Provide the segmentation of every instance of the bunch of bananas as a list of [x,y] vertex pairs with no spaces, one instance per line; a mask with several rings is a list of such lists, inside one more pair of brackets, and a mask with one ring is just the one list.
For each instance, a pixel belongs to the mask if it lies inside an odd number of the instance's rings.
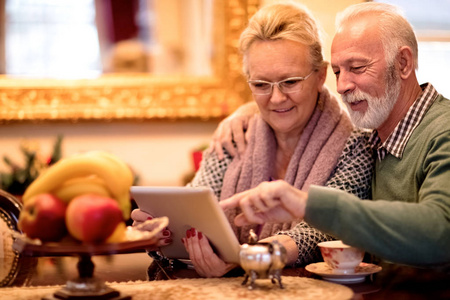
[[54,195],[68,203],[74,198],[80,195],[87,194],[94,194],[115,199],[118,203],[122,211],[125,220],[129,219],[131,206],[129,192],[130,188],[133,183],[133,174],[128,166],[121,160],[117,157],[105,151],[92,151],[76,155],[62,159],[45,171],[28,187],[23,196],[24,205],[37,194],[49,193]]

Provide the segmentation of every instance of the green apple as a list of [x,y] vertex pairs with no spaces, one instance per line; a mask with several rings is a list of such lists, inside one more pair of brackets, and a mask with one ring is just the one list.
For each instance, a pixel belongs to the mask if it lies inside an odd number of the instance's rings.
[[113,199],[93,194],[86,194],[75,197],[71,200],[67,208],[66,217],[66,225],[69,232],[72,236],[80,241],[88,243],[103,243],[113,234],[119,224],[123,223],[123,215],[120,207],[117,201]]
[[62,238],[67,234],[65,223],[65,216],[67,205],[62,200],[51,194],[46,193],[37,195],[25,203],[21,212],[20,212],[18,225],[19,229],[29,237],[35,239],[35,238],[39,239],[43,242],[59,241]]

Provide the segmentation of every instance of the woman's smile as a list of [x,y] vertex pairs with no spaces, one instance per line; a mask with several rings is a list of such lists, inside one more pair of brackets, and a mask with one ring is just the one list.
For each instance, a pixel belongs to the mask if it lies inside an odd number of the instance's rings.
[[293,107],[283,109],[283,108],[278,109],[274,109],[271,111],[278,113],[286,113],[292,111],[294,109],[294,105]]

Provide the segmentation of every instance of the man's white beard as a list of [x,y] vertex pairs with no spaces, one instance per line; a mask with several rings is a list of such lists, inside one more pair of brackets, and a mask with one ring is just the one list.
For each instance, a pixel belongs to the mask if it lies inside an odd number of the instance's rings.
[[[401,83],[399,78],[396,73],[394,68],[389,68],[388,72],[388,76],[386,79],[386,87],[384,96],[380,97],[373,97],[364,92],[356,90],[350,94],[346,94],[342,95],[342,99],[347,106],[352,122],[359,127],[371,129],[375,129],[382,125],[386,120],[391,112],[397,100],[400,93]],[[368,106],[366,112],[357,111],[353,111],[349,104],[366,99]]]

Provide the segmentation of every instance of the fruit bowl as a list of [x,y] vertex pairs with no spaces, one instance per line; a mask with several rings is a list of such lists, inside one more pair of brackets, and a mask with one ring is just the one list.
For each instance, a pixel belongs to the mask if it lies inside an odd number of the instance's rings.
[[[163,230],[168,224],[168,218],[162,217],[149,220],[137,227],[128,227],[125,240],[119,243],[82,244],[74,241],[60,242],[53,242],[43,243],[38,240],[30,239],[24,235],[17,232],[13,232],[14,241],[13,248],[24,255],[33,256],[63,256],[92,255],[118,254],[123,253],[130,253],[150,247],[156,243],[155,236]],[[139,231],[143,226],[153,225],[153,231]]]
[[[139,252],[155,245],[157,241],[157,234],[166,228],[169,222],[167,217],[160,218],[155,218],[135,227],[128,227],[124,241],[117,243],[83,244],[69,241],[42,243],[38,240],[33,240],[17,232],[13,232],[14,243],[13,244],[13,249],[26,256],[79,256],[79,261],[77,266],[79,277],[68,281],[64,287],[53,294],[42,299],[71,299],[74,297],[77,299],[131,299],[131,296],[123,296],[117,291],[108,287],[105,283],[94,276],[94,265],[90,256]],[[153,229],[150,231],[141,231],[143,227]]]
[[14,196],[0,189],[0,287],[15,285],[19,286],[27,284],[31,276],[30,270],[35,270],[37,263],[37,258],[24,256],[12,249],[13,239],[9,233],[13,230],[15,231],[19,230],[17,224],[19,215],[22,208],[22,203]]

